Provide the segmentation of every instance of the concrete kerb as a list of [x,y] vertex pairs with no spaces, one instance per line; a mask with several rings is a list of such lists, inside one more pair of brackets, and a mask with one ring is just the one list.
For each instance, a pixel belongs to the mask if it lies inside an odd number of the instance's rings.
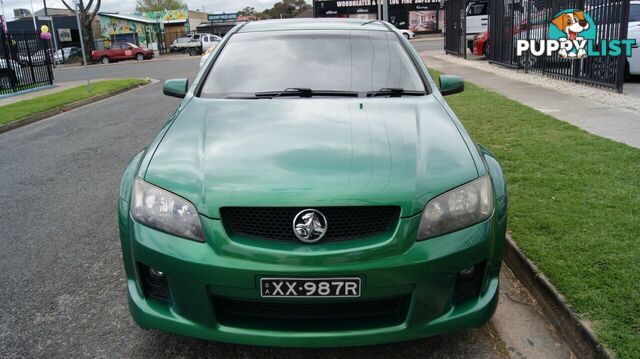
[[530,259],[526,257],[509,234],[507,234],[504,256],[504,261],[520,281],[536,299],[545,315],[569,345],[578,358],[613,358],[612,354],[598,341],[588,322],[582,319],[566,301],[564,297]]

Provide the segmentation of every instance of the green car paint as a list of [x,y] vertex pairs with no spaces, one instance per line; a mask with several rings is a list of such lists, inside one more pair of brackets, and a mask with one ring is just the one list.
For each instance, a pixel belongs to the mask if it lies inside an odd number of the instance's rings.
[[[164,93],[185,99],[149,146],[130,161],[122,179],[119,201],[119,226],[131,313],[139,326],[216,341],[268,346],[323,347],[366,345],[414,339],[484,324],[490,319],[498,303],[498,282],[506,224],[507,198],[504,178],[499,164],[489,151],[473,142],[443,98],[419,57],[406,41],[401,38],[432,92],[426,96],[329,98],[273,100],[213,99],[193,95],[207,72],[203,69],[187,92],[185,79],[166,83]],[[390,231],[362,239],[310,244],[266,240],[230,233],[222,222],[221,207],[301,207],[308,208],[370,206],[391,205],[400,207],[399,219]],[[215,298],[230,298],[245,301],[297,304],[357,303],[405,296],[409,303],[401,318],[391,324],[360,318],[356,328],[348,319],[328,327],[320,317],[316,328],[267,325],[259,319],[222,323],[217,314]],[[489,175],[493,188],[494,212],[478,224],[426,240],[416,240],[423,209],[430,199],[484,175]],[[190,241],[140,224],[131,217],[132,186],[136,177],[190,201],[198,209],[205,242]],[[261,298],[260,277],[326,278],[356,277],[362,280],[360,298]],[[286,25],[297,30],[361,30],[389,31],[380,23],[348,22],[294,22]],[[481,263],[477,294],[460,300],[453,300],[459,271]],[[149,296],[144,285],[145,267],[164,272],[171,297],[166,301]],[[240,31],[281,31],[283,24],[278,22],[258,22]],[[444,76],[440,84],[446,94],[463,90],[460,79]],[[226,36],[204,66],[210,66],[233,33]]]

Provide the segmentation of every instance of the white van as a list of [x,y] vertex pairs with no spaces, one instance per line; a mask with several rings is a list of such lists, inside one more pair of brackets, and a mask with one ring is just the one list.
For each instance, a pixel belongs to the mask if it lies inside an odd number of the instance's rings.
[[467,41],[473,41],[473,37],[478,34],[487,31],[489,19],[489,2],[486,0],[475,0],[469,2],[466,8],[466,35]]

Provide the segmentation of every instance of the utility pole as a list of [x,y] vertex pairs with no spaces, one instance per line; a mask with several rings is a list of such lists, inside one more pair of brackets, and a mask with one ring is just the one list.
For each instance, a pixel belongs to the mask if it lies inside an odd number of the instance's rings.
[[31,11],[31,15],[33,22],[34,28],[34,30],[37,34],[38,31],[35,16],[33,5],[33,4],[32,0],[30,0]]
[[80,38],[81,47],[85,72],[85,76],[87,83],[87,88],[89,93],[91,93],[91,84],[88,71],[88,65],[86,57],[84,40],[82,30],[82,28],[79,15],[79,8],[78,10],[79,5],[78,0],[74,0],[75,9],[77,22]]
[[52,39],[53,49],[52,62],[54,67],[56,66],[55,55],[56,53],[57,55],[58,48],[56,36],[56,32],[53,20],[53,17],[49,17],[48,14],[48,10],[46,0],[43,0],[45,18],[49,19],[51,25],[51,29]]
[[382,0],[383,2],[383,20],[388,22],[389,20],[389,6],[388,1],[390,0]]

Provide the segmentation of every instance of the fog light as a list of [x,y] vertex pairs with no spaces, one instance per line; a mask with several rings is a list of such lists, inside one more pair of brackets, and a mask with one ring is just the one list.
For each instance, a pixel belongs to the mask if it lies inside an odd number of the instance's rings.
[[485,262],[482,262],[470,267],[465,268],[457,273],[453,296],[453,300],[454,302],[478,296],[480,292],[484,270]]
[[169,289],[166,274],[159,270],[154,268],[145,266],[141,264],[141,266],[143,277],[143,284],[146,296],[153,298],[162,300],[167,301],[169,300]]
[[166,279],[164,273],[154,268],[149,268],[148,272],[149,276],[149,281],[151,285],[156,286],[161,286],[165,284],[166,284]]
[[459,272],[459,275],[465,277],[469,277],[474,275],[475,271],[475,266],[471,266],[471,267],[466,268]]

